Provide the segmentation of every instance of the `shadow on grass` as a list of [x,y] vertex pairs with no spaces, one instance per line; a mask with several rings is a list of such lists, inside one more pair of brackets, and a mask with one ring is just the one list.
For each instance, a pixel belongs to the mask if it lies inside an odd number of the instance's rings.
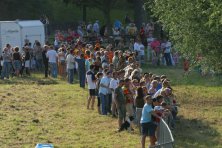
[[175,145],[177,147],[201,147],[218,147],[222,145],[221,141],[220,140],[220,135],[218,131],[210,126],[211,125],[214,123],[207,123],[200,120],[194,119],[189,120],[182,117],[181,117],[177,124],[176,125],[177,127],[173,133],[174,133]]
[[2,80],[0,80],[0,84],[2,85],[3,84],[11,85],[20,84],[31,85],[35,84],[40,85],[47,85],[58,84],[58,80],[51,78],[41,78],[33,76],[23,76],[25,77],[13,78]]

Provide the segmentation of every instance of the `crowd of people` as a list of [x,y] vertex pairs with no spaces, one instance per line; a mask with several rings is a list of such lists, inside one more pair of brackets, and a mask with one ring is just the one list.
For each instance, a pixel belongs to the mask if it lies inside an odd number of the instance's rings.
[[[96,109],[98,113],[105,116],[110,115],[115,118],[118,118],[118,131],[120,132],[127,128],[134,131],[134,126],[138,127],[142,135],[141,143],[144,148],[146,136],[150,136],[150,145],[154,146],[158,138],[158,126],[161,117],[165,119],[172,130],[175,126],[175,122],[177,111],[175,96],[173,94],[173,90],[170,84],[170,80],[164,75],[159,75],[144,72],[140,65],[152,59],[152,63],[156,65],[173,65],[179,61],[171,53],[171,42],[164,39],[163,42],[153,38],[151,30],[145,37],[147,41],[147,45],[145,45],[140,32],[136,34],[136,38],[132,38],[130,44],[122,43],[129,48],[125,50],[118,48],[121,41],[116,44],[108,44],[104,46],[102,41],[98,39],[95,44],[85,42],[79,33],[78,39],[71,39],[69,43],[59,42],[53,45],[51,44],[41,45],[37,40],[33,46],[27,41],[22,50],[17,47],[12,48],[10,44],[7,44],[3,51],[1,58],[1,79],[9,79],[9,75],[18,76],[23,76],[24,69],[26,74],[30,76],[30,70],[34,69],[42,72],[44,68],[45,77],[50,76],[54,78],[61,77],[67,80],[68,84],[74,84],[74,74],[78,75],[79,86],[84,89],[88,85],[89,94],[86,109]],[[116,25],[114,30],[119,30],[118,25]],[[128,122],[129,127],[125,126]]]

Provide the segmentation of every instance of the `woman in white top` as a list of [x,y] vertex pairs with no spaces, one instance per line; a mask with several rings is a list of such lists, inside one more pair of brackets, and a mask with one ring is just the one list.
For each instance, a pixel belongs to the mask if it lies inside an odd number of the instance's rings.
[[65,77],[65,67],[66,69],[65,55],[64,48],[60,48],[59,50],[58,57],[58,65],[59,75],[63,77]]

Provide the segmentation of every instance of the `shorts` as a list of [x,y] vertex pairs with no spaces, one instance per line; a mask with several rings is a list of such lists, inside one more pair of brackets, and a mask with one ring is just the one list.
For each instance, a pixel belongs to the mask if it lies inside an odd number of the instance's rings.
[[18,60],[16,60],[13,62],[15,70],[20,70],[21,68],[21,62]]
[[122,120],[125,119],[126,115],[126,110],[125,103],[124,105],[120,105],[118,109],[117,107],[118,117],[121,121]]
[[142,126],[141,130],[143,131],[141,131],[143,136],[155,136],[155,132],[157,125],[156,126],[153,122],[149,122],[147,123],[141,123],[141,128]]
[[94,89],[89,89],[89,95],[92,96],[96,96],[96,90]]

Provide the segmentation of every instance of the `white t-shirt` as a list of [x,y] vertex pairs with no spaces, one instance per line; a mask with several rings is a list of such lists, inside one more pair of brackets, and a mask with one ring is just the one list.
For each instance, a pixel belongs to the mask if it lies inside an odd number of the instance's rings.
[[97,33],[99,33],[99,24],[98,23],[94,23],[93,27],[93,31]]
[[86,73],[86,77],[88,85],[88,89],[96,89],[96,84],[95,79],[96,81],[95,74],[90,70]]
[[[110,82],[110,78],[109,78],[106,76],[105,76],[101,79],[100,84],[102,84],[108,87]],[[99,93],[101,93],[105,95],[109,93],[109,92],[108,88],[100,86],[99,89]]]
[[165,49],[164,53],[170,53],[171,51],[171,42],[167,41],[165,45]]
[[119,81],[120,80],[116,79],[112,78],[110,82],[109,88],[114,89],[114,90],[118,87]]
[[151,46],[151,44],[154,40],[156,38],[150,37],[148,38],[147,39],[148,46]]
[[68,69],[74,69],[75,60],[73,55],[72,54],[68,54],[66,58],[67,68]]
[[91,31],[92,29],[92,24],[88,24],[87,27],[87,31]]
[[136,42],[134,44],[134,50],[138,52],[139,55],[144,55],[144,50],[145,48],[143,44],[141,42],[140,44]]
[[157,91],[156,92],[152,97],[152,98],[156,98],[157,96],[161,95],[161,91],[164,89],[162,88]]
[[154,111],[161,111],[165,109],[161,106],[155,106],[154,109]]
[[57,53],[55,50],[49,50],[48,52],[47,50],[46,56],[48,57],[49,61],[49,63],[57,63],[58,54]]

